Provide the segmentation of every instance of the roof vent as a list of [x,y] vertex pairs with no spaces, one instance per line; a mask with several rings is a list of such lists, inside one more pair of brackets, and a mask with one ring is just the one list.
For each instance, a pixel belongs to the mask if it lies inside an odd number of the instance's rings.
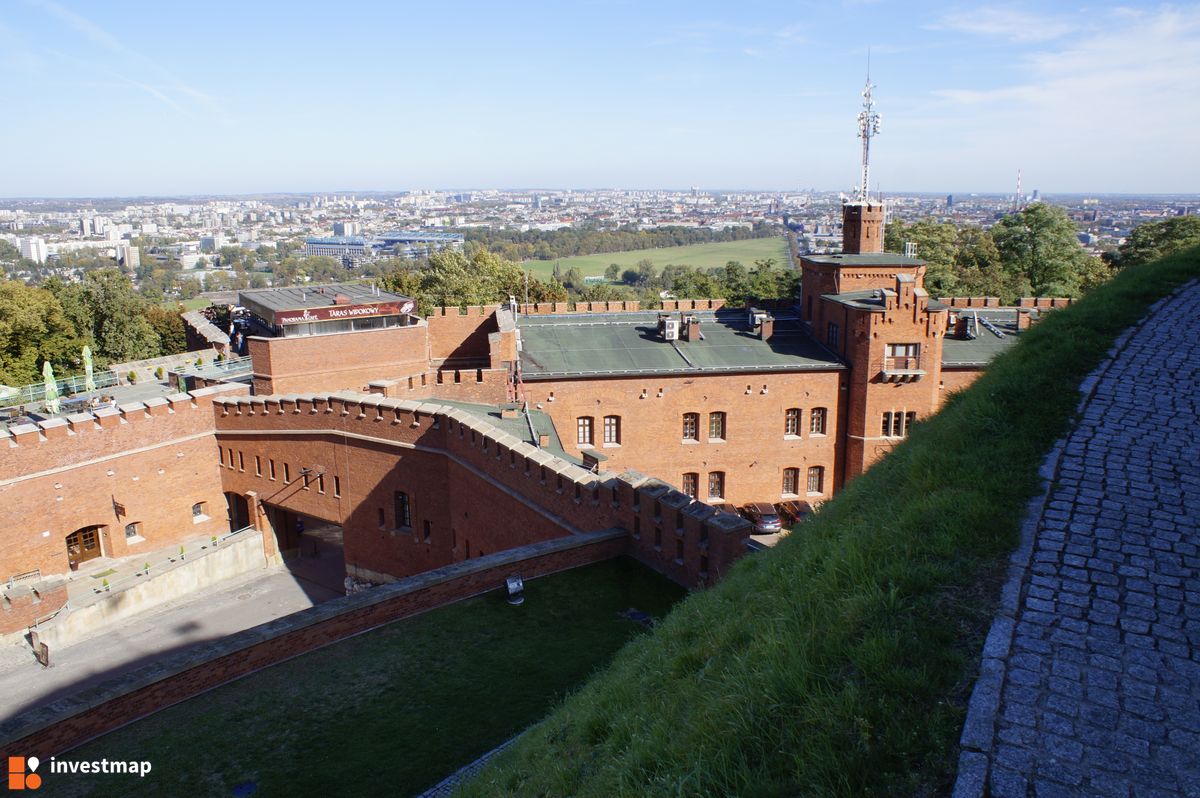
[[350,297],[344,294],[336,294],[333,300],[333,305],[348,305],[352,303]]

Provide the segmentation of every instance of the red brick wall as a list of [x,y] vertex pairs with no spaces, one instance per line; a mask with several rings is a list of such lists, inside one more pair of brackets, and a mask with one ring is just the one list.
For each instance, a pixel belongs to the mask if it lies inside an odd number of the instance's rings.
[[[304,397],[294,401],[254,397],[225,401],[218,409],[218,437],[222,446],[244,454],[245,471],[224,466],[225,487],[290,510],[343,523],[347,564],[357,569],[399,577],[442,564],[547,539],[612,528],[635,529],[634,488],[646,479],[640,475],[598,476],[498,430],[484,420],[457,409],[369,395],[358,398]],[[731,544],[706,553],[700,543],[714,523],[712,507],[685,501],[697,521],[684,525],[688,546],[683,567],[659,569],[690,587],[701,582],[700,571],[708,571],[710,582],[742,553],[748,526],[742,521],[730,534]],[[412,531],[396,529],[393,491],[409,494]],[[314,479],[305,491],[299,468],[324,469],[324,495]],[[285,461],[294,483],[283,487]],[[275,460],[276,482],[269,481],[271,458]],[[424,541],[424,521],[431,523],[429,543]],[[334,496],[336,476],[342,499]],[[702,569],[701,556],[711,561]],[[259,464],[264,476],[253,473]]]
[[470,306],[462,310],[458,308],[435,308],[427,318],[430,343],[430,358],[436,362],[447,360],[489,360],[489,351],[488,335],[499,331],[494,313],[498,305]]
[[344,389],[363,390],[370,381],[415,372],[428,367],[429,328],[423,323],[410,326],[315,336],[288,338],[250,337],[247,342],[254,367],[255,393],[263,395],[302,392],[318,390],[328,391]]
[[19,584],[15,587],[4,591],[0,601],[0,635],[26,630],[36,621],[43,619],[59,610],[66,602],[68,598],[65,581],[50,583],[39,583],[35,586]]
[[983,368],[957,368],[953,369],[943,368],[941,372],[939,402],[939,406],[953,393],[965,389],[983,374]]
[[[845,345],[845,356],[852,363],[846,409],[845,479],[849,480],[861,473],[896,444],[898,439],[882,436],[882,416],[884,412],[916,412],[918,421],[925,420],[935,412],[941,401],[939,386],[943,340],[948,316],[946,311],[928,311],[926,298],[916,294],[914,283],[899,283],[898,295],[887,299],[887,309],[882,312],[856,310],[825,301],[827,312],[846,314],[842,335]],[[918,380],[905,382],[888,382],[883,375],[887,344],[916,343],[920,345],[920,367],[927,373]]]
[[[707,473],[717,471],[726,473],[726,501],[739,505],[753,501],[781,501],[783,468],[798,468],[803,476],[811,465],[826,468],[825,491],[813,500],[828,498],[834,489],[835,453],[839,436],[840,370],[813,372],[771,373],[693,376],[649,376],[524,382],[525,395],[551,416],[568,452],[578,456],[584,451],[577,443],[577,418],[584,416],[593,418],[594,450],[608,457],[602,468],[616,472],[632,468],[679,487],[685,471],[700,474],[700,500],[707,500]],[[603,418],[609,414],[621,417],[621,446],[607,448],[603,443]],[[724,443],[707,442],[709,412],[725,411],[727,430]],[[691,411],[700,414],[699,443],[685,443],[682,438],[683,414]],[[785,411],[789,408],[802,409],[800,436],[784,438]],[[824,436],[809,435],[810,410],[826,407],[827,428]],[[799,493],[805,499],[806,487],[803,478]]]
[[273,622],[275,629],[265,633],[260,626],[226,639],[223,652],[198,654],[196,660],[184,663],[172,674],[131,687],[129,692],[65,718],[41,724],[31,723],[17,731],[18,722],[3,730],[9,738],[0,756],[15,755],[47,757],[60,754],[100,735],[166,707],[185,700],[250,673],[373,628],[499,588],[506,577],[519,571],[526,580],[618,556],[625,545],[621,538],[593,539],[580,545],[495,558],[495,565],[485,560],[449,568],[441,574],[427,574],[408,584],[400,583],[382,587],[340,601],[339,605],[327,604]]
[[[246,390],[245,386],[225,386],[176,395],[165,401],[124,406],[119,410],[73,416],[67,421],[44,422],[40,431],[6,436],[0,443],[0,506],[4,507],[0,551],[0,579],[38,569],[45,575],[68,573],[65,536],[90,524],[106,526],[100,542],[106,556],[120,557],[176,543],[185,538],[228,531],[226,509],[218,470],[212,406],[213,397]],[[127,544],[123,528],[130,522],[140,523],[141,542]],[[208,519],[195,524],[192,514],[193,503],[205,502]]]

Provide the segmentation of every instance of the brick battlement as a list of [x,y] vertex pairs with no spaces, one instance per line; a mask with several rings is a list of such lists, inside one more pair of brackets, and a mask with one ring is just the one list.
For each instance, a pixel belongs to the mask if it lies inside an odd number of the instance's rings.
[[218,440],[223,446],[239,440],[294,437],[301,446],[315,435],[341,438],[347,445],[377,448],[380,444],[447,457],[456,466],[484,480],[535,513],[542,523],[554,524],[561,536],[618,527],[629,531],[629,554],[689,588],[710,583],[722,575],[744,551],[750,525],[742,519],[691,499],[659,481],[631,472],[618,475],[592,473],[575,463],[527,443],[472,413],[433,401],[424,402],[353,392],[325,394],[223,397],[215,400]]
[[212,431],[211,408],[215,399],[233,393],[247,393],[248,386],[237,384],[221,384],[181,393],[82,412],[62,418],[51,418],[32,424],[15,425],[6,429],[0,428],[0,484],[46,468],[68,466],[94,457],[112,455],[176,438]]
[[[988,296],[974,296],[972,297],[947,297],[939,298],[938,301],[951,307],[984,308],[1015,307],[1013,305],[1004,305],[998,297]],[[1015,308],[1050,309],[1066,307],[1073,303],[1074,298],[1052,297],[1022,297],[1017,300]]]

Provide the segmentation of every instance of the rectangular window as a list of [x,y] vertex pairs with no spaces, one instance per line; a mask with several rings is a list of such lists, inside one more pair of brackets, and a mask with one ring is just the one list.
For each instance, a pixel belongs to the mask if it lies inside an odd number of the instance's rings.
[[427,543],[431,541],[431,522],[428,520],[423,520],[423,541]]
[[254,459],[255,459],[255,472],[256,476],[261,477],[262,475],[262,465],[260,456],[256,455]]
[[827,343],[830,348],[837,349],[839,346],[840,334],[839,327],[837,324],[830,322],[827,326]]
[[883,437],[904,437],[908,435],[918,416],[915,411],[902,412],[897,411],[883,413],[882,433]]
[[693,499],[698,497],[698,481],[699,475],[696,473],[683,473],[681,481],[681,486],[682,492]]
[[909,343],[905,344],[887,344],[884,370],[916,370],[920,368],[920,345],[916,343]]
[[411,515],[409,498],[406,492],[399,491],[394,491],[394,507],[396,523],[397,528],[402,528],[407,529],[411,527]]
[[301,475],[303,484],[303,490],[310,490],[310,475],[307,471],[307,469],[302,469]]
[[783,471],[782,494],[794,495],[797,493],[799,468],[785,468]]
[[273,481],[276,480],[276,467],[274,459],[269,459],[268,463],[269,469],[269,479]]
[[385,513],[384,508],[378,506],[377,511],[378,521],[378,525],[380,529],[385,529]]
[[800,432],[800,426],[801,410],[798,408],[790,408],[785,411],[785,427],[784,434],[788,436],[799,436]]
[[815,435],[822,435],[826,434],[826,425],[827,415],[826,408],[812,408],[810,416],[810,434]]
[[341,491],[340,476],[334,475],[334,496],[340,498],[341,496]]
[[206,502],[199,502],[192,505],[192,515],[193,519],[198,519],[203,518],[206,514]]
[[244,472],[245,468],[244,453],[240,451],[238,453],[238,469],[240,472]]
[[683,420],[682,436],[684,440],[698,440],[698,433],[699,413],[684,413]]
[[621,441],[620,438],[620,416],[604,416],[604,443],[611,445],[619,445]]
[[284,480],[285,484],[290,484],[290,466],[288,463],[284,463]]
[[323,474],[318,474],[317,479],[318,491],[321,495],[325,493],[325,483]]
[[140,522],[135,522],[125,525],[125,537],[128,539],[140,537],[140,529],[141,525]]
[[725,494],[725,476],[724,472],[710,472],[708,478],[708,495],[710,500],[715,499],[723,499]]
[[818,494],[823,493],[823,484],[824,468],[820,466],[809,467],[807,474],[808,481],[807,490],[809,494]]
[[593,433],[593,417],[579,417],[577,420],[577,444],[580,446],[591,446],[594,440]]
[[709,414],[709,439],[717,439],[721,440],[725,439],[726,425],[726,414],[723,412],[714,412]]

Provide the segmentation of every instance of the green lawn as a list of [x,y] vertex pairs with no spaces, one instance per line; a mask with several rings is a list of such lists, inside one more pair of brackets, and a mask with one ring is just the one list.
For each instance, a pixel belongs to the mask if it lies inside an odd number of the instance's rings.
[[783,236],[739,241],[646,249],[549,260],[532,260],[523,262],[522,267],[531,270],[533,277],[549,279],[557,262],[564,272],[573,267],[579,268],[584,276],[602,276],[610,263],[617,263],[622,269],[635,268],[638,261],[649,258],[659,269],[668,265],[688,265],[700,268],[723,267],[729,260],[738,260],[749,269],[757,259],[774,258],[778,267],[788,263],[787,240]]
[[618,559],[527,582],[525,605],[510,607],[498,591],[408,619],[281,664],[164,711],[67,754],[65,759],[150,759],[154,769],[148,777],[90,776],[72,784],[66,776],[48,775],[39,795],[124,794],[174,796],[229,795],[238,784],[255,782],[258,796],[411,795],[428,787],[542,717],[559,700],[631,638],[642,636],[642,626],[617,615],[631,606],[659,618],[682,596],[682,589],[628,559]]
[[1026,504],[1039,488],[1037,471],[1050,445],[1070,428],[1079,399],[1078,384],[1104,357],[1116,336],[1144,314],[1149,304],[1200,273],[1200,249],[1131,269],[1069,308],[1050,312],[968,390],[954,396],[939,414],[917,426],[908,439],[772,550],[743,559],[721,583],[680,603],[655,631],[626,647],[610,665],[489,766],[462,793],[466,796],[946,796],[952,790],[959,736],[982,645]]
[[173,309],[182,304],[185,310],[198,310],[207,307],[212,303],[210,299],[199,297],[186,300],[181,300],[175,299],[165,300],[160,304],[166,308]]

